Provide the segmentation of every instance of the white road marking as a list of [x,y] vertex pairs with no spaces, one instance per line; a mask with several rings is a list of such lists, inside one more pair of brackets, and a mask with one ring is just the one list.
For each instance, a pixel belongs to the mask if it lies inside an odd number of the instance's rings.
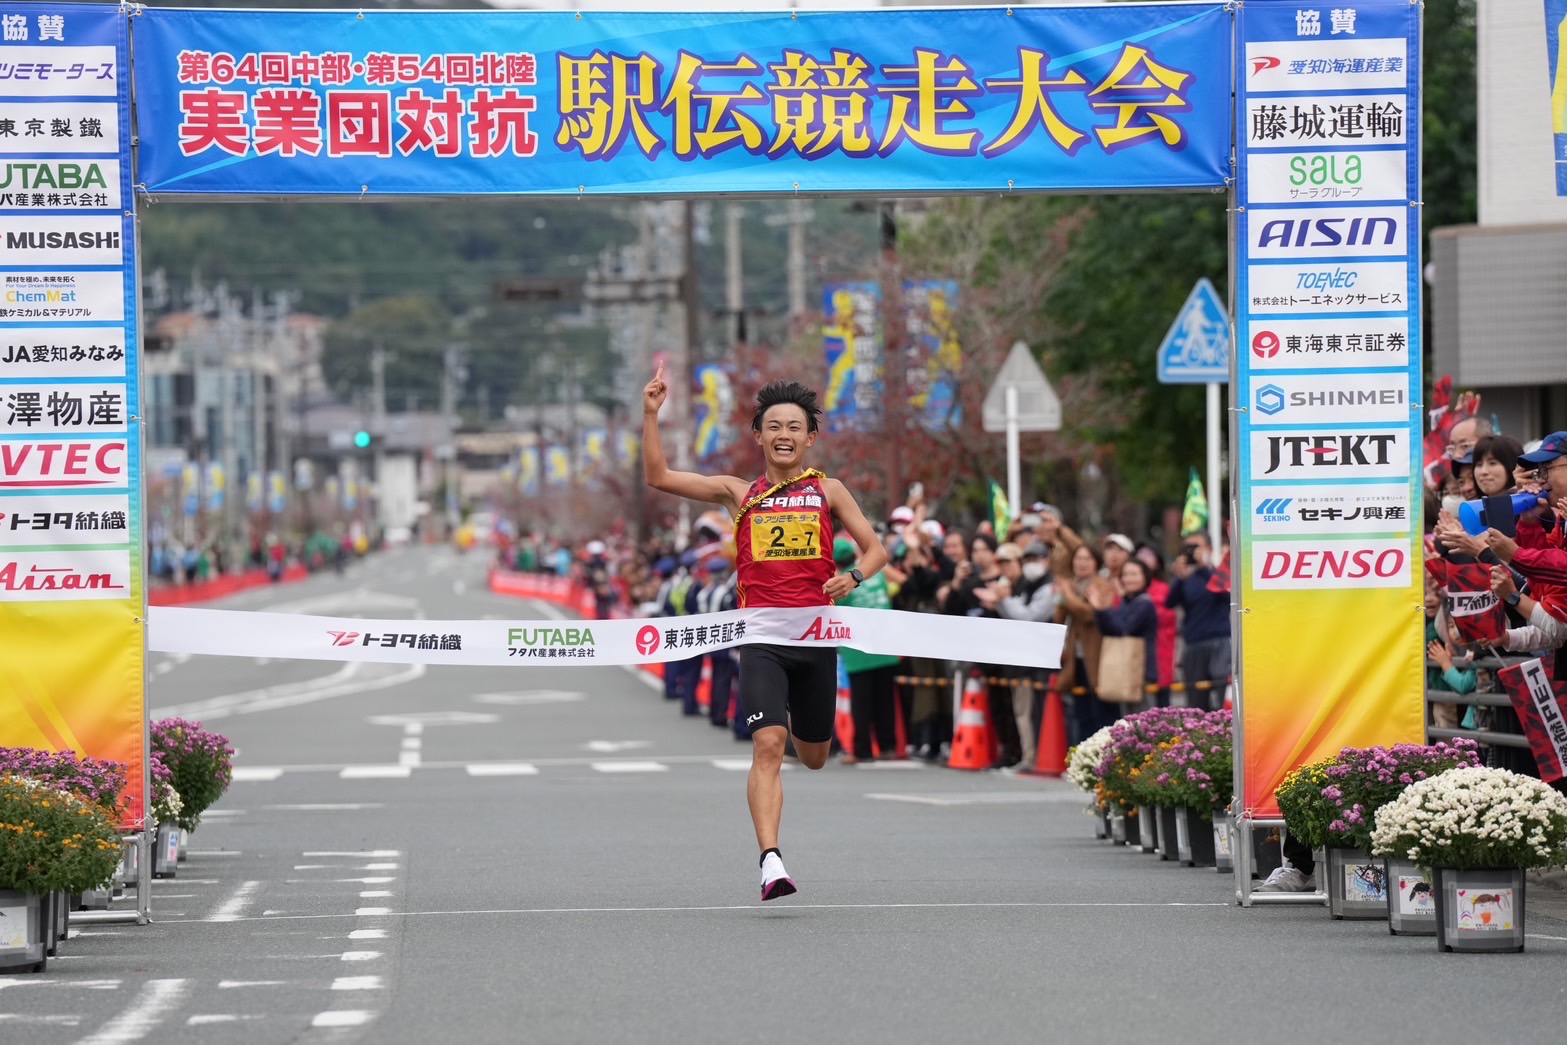
[[424,722],[406,722],[404,726],[405,737],[418,737],[422,735],[424,728]]
[[355,678],[366,666],[364,662],[350,662],[337,672],[301,683],[292,683],[256,690],[210,698],[181,705],[156,709],[160,717],[173,716],[192,718],[204,721],[291,707],[341,696],[381,690],[399,686],[423,677],[427,669],[423,664],[405,665],[389,675],[376,675],[363,679]]
[[243,851],[229,850],[188,850],[190,856],[210,857],[238,857],[243,855]]
[[471,699],[479,703],[514,706],[523,706],[578,702],[587,698],[585,693],[573,691],[537,690],[512,693],[494,693],[476,694]]
[[385,929],[354,929],[348,935],[348,939],[382,939],[386,938],[388,931]]
[[617,762],[596,762],[590,763],[592,770],[603,773],[638,773],[661,772],[667,771],[669,767],[659,762],[647,761],[619,761]]
[[465,594],[467,590],[467,585],[465,581],[459,578],[452,583],[453,593],[460,596]]
[[343,865],[308,864],[294,865],[293,870],[298,871],[321,869],[325,869]]
[[615,754],[625,751],[642,749],[654,746],[651,741],[640,740],[611,741],[607,740],[594,740],[582,745],[585,749],[596,753],[607,754]]
[[156,675],[163,675],[172,671],[175,666],[173,662],[169,661],[164,661],[157,664],[153,669]]
[[345,961],[368,961],[377,959],[381,957],[381,952],[365,950],[363,951],[349,951],[341,953],[340,960]]
[[1012,792],[985,792],[933,794],[868,793],[864,797],[868,799],[947,807],[979,805],[1082,803],[1082,792],[1016,791]]
[[339,774],[340,779],[368,779],[391,778],[408,778],[411,774],[411,767],[406,765],[359,765],[344,767]]
[[359,893],[359,897],[364,899],[385,898],[393,895],[391,891],[387,890],[366,890]]
[[465,768],[468,775],[476,777],[497,776],[533,776],[539,773],[538,767],[529,763],[481,763],[467,765]]
[[311,1027],[344,1027],[359,1026],[369,1022],[373,1016],[371,1012],[363,1010],[330,1010],[318,1014],[312,1019]]
[[360,851],[307,851],[300,854],[304,857],[351,857],[374,858],[396,857],[401,855],[400,850],[362,850]]
[[177,1008],[188,991],[189,981],[185,979],[154,979],[146,982],[131,1006],[102,1026],[98,1031],[81,1040],[80,1045],[117,1045],[142,1039],[159,1025],[170,1010]]
[[374,871],[395,870],[399,868],[399,864],[394,862],[382,862],[366,864],[358,868],[359,870]]
[[285,985],[287,981],[249,981],[223,980],[218,983],[219,989],[228,989],[277,986]]
[[252,899],[252,895],[263,884],[259,881],[245,881],[237,887],[233,894],[218,907],[209,918],[210,921],[221,922],[238,920],[241,911]]
[[274,781],[283,775],[284,769],[277,767],[242,767],[234,767],[232,778],[234,782],[251,782]]
[[399,759],[398,766],[411,769],[419,767],[421,763],[421,755],[419,751],[415,750],[404,750],[399,753]]
[[362,976],[360,977],[341,977],[334,979],[330,989],[336,991],[376,990],[383,987],[381,976]]
[[186,1021],[186,1026],[198,1026],[223,1023],[237,1022],[242,1018],[234,1014],[200,1014],[190,1016]]
[[[7,978],[0,978],[0,991],[9,988],[31,986],[53,986],[103,990],[116,989],[121,985],[122,980],[98,980],[70,981],[41,977],[36,979],[26,978],[11,979]],[[90,935],[87,933],[81,933],[76,935]]]
[[883,771],[890,770],[922,770],[927,768],[924,763],[912,760],[879,760],[872,762],[859,762],[857,768],[861,770]]
[[383,808],[383,803],[307,803],[303,804],[285,804],[264,806],[263,809],[282,811],[357,811]]
[[36,1024],[75,1027],[80,1025],[83,1017],[75,1015],[28,1015],[8,1013],[0,1013],[0,1023]]
[[403,750],[420,750],[422,747],[422,738],[415,736],[407,736],[402,741],[401,746]]
[[748,772],[752,767],[752,758],[728,758],[712,760],[712,764],[715,768],[726,771]]
[[204,819],[211,818],[220,818],[246,815],[246,811],[238,809],[209,809],[202,814]]
[[382,907],[362,907],[355,910],[355,917],[380,916],[391,914],[390,908]]

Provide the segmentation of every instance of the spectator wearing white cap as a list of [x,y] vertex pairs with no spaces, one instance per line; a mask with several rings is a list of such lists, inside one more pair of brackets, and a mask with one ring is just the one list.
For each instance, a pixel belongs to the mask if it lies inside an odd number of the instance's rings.
[[1118,533],[1111,533],[1101,539],[1101,549],[1104,565],[1103,571],[1105,576],[1118,586],[1122,573],[1121,568],[1135,551],[1135,544],[1127,535]]

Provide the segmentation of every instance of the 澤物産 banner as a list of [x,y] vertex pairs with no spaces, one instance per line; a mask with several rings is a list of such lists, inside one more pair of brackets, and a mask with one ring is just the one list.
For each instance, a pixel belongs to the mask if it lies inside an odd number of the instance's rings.
[[0,523],[0,745],[65,751],[127,763],[128,783],[121,826],[139,829],[144,818],[144,626],[134,222],[131,184],[127,15],[113,5],[0,4]]
[[911,193],[1223,187],[1229,174],[1231,17],[1220,4],[765,13],[425,12],[144,10],[134,21],[140,182],[152,193],[267,195],[479,194]]

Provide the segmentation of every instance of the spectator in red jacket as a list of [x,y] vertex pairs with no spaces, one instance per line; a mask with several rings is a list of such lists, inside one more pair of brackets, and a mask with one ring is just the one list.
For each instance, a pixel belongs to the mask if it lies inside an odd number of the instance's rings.
[[1158,625],[1157,632],[1158,691],[1154,697],[1158,707],[1168,706],[1170,702],[1170,688],[1174,680],[1174,666],[1178,621],[1178,616],[1174,610],[1165,605],[1170,586],[1165,579],[1165,566],[1162,554],[1151,545],[1142,544],[1135,553],[1135,557],[1146,565],[1151,573],[1148,589],[1149,595],[1155,606]]

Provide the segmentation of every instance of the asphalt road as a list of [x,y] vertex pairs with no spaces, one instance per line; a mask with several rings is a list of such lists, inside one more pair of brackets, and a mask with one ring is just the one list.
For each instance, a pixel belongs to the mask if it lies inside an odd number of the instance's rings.
[[[1531,905],[1528,952],[1512,956],[1439,956],[1432,938],[1390,938],[1382,922],[1331,923],[1324,908],[1236,908],[1231,879],[1095,842],[1081,796],[1064,783],[900,764],[787,771],[783,850],[801,893],[761,907],[755,853],[743,796],[748,749],[701,719],[685,720],[637,675],[612,668],[431,669],[154,656],[151,697],[155,718],[177,710],[228,734],[237,747],[239,779],[194,835],[192,855],[172,880],[154,882],[153,925],[99,925],[74,933],[43,976],[0,977],[0,1042],[29,1043],[540,1042],[1205,1042],[1215,1038],[1317,1043],[1337,1037],[1423,1043],[1560,1039],[1567,928],[1559,905]],[[486,593],[480,557],[415,548],[357,563],[348,573],[235,597],[229,607],[385,617],[540,619],[554,610]]]

